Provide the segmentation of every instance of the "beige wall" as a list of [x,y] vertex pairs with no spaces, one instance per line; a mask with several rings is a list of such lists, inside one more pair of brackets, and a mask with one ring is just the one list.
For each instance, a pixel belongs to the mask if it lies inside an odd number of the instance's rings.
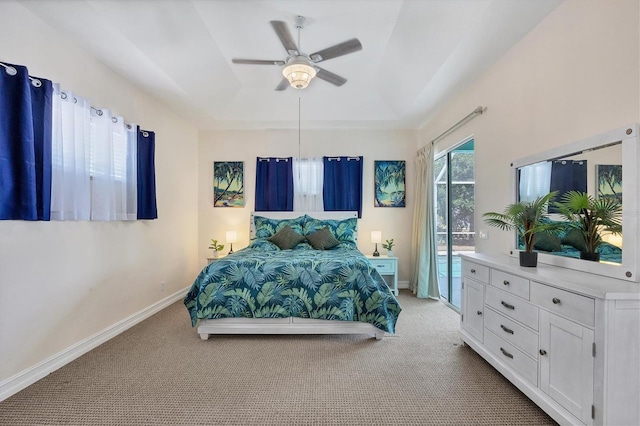
[[483,212],[501,210],[511,201],[510,164],[513,160],[608,131],[638,121],[640,117],[640,68],[639,3],[635,1],[575,1],[567,0],[557,8],[482,76],[442,109],[419,133],[422,145],[480,105],[487,107],[485,114],[477,117],[437,144],[436,151],[442,151],[469,135],[475,136],[476,174],[476,232],[483,229],[489,232],[489,240],[477,240],[477,251],[488,253],[506,253],[510,245],[509,234],[484,225],[480,218]]
[[[370,230],[382,230],[383,240],[395,238],[394,254],[399,257],[399,280],[408,282],[410,273],[409,264],[414,182],[414,161],[417,143],[414,131],[346,130],[304,130],[304,125],[301,134],[300,153],[302,157],[317,156],[360,155],[364,156],[363,175],[363,209],[362,218],[359,222],[359,248],[364,254],[372,253],[375,247],[370,241]],[[198,166],[199,174],[199,260],[201,266],[205,264],[207,256],[210,252],[207,248],[211,238],[224,240],[226,230],[237,230],[239,240],[233,249],[245,247],[249,241],[249,218],[254,206],[256,157],[277,156],[281,157],[298,156],[298,130],[266,130],[262,131],[208,131],[200,133],[199,160]],[[373,208],[374,160],[405,160],[407,164],[406,184],[407,202],[405,208]],[[244,161],[245,173],[245,208],[213,208],[213,161]],[[379,252],[385,253],[379,245]]]
[[[32,74],[50,79],[91,100],[93,105],[106,107],[145,128],[156,131],[156,176],[159,219],[155,221],[123,222],[46,222],[0,221],[0,382],[28,369],[119,322],[190,284],[197,271],[197,130],[141,91],[56,32],[17,3],[2,1],[0,5],[0,54],[3,61],[27,66]],[[161,290],[160,282],[165,282],[165,289]]]

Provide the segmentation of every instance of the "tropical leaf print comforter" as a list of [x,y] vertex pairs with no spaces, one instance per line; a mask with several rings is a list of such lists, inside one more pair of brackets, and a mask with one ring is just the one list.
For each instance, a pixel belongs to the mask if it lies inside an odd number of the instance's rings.
[[190,314],[193,327],[201,319],[227,318],[232,317],[267,318],[293,317],[365,322],[393,334],[401,307],[384,280],[361,252],[346,245],[330,250],[315,250],[304,243],[291,250],[281,250],[266,245],[255,244],[216,261],[204,268],[196,279],[185,298],[184,303]]

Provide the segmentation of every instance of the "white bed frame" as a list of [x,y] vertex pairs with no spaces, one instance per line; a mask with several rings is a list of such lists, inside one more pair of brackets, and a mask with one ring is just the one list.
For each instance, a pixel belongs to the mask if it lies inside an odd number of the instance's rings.
[[[375,336],[376,340],[381,340],[386,333],[369,323],[345,321],[301,318],[290,317],[288,318],[228,318],[200,320],[198,332],[202,340],[208,340],[210,334],[367,334]],[[250,235],[252,240],[255,235],[254,215],[277,219],[292,219],[305,214],[318,219],[333,219],[342,220],[357,217],[357,212],[253,212],[250,218]]]

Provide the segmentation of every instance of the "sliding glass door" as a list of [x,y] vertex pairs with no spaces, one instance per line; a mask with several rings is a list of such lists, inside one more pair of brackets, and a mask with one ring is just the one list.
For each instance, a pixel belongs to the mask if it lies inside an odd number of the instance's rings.
[[438,282],[442,299],[458,310],[461,305],[461,253],[475,251],[474,196],[475,179],[474,174],[474,140],[468,140],[437,157],[434,161],[434,176],[436,199],[438,262]]

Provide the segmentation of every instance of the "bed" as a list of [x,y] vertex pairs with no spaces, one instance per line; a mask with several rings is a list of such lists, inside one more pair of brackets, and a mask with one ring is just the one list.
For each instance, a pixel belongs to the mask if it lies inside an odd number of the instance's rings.
[[386,333],[395,334],[395,326],[401,307],[385,281],[364,255],[357,248],[357,214],[342,212],[316,212],[309,214],[294,212],[256,212],[251,215],[250,226],[251,241],[248,247],[213,262],[202,270],[185,296],[184,303],[201,338],[206,341],[211,334],[369,334],[380,340]]
[[[570,257],[579,259],[581,252],[585,250],[585,245],[584,240],[579,229],[566,227],[563,231],[556,234],[545,232],[536,234],[536,241],[534,247],[535,250],[545,253],[551,253],[558,256]],[[600,261],[621,264],[622,262],[622,248],[603,241],[595,251],[600,255]],[[542,222],[549,223],[554,223],[551,219],[545,218]],[[519,239],[520,247],[523,247],[523,243]],[[560,223],[565,224],[565,222]]]

